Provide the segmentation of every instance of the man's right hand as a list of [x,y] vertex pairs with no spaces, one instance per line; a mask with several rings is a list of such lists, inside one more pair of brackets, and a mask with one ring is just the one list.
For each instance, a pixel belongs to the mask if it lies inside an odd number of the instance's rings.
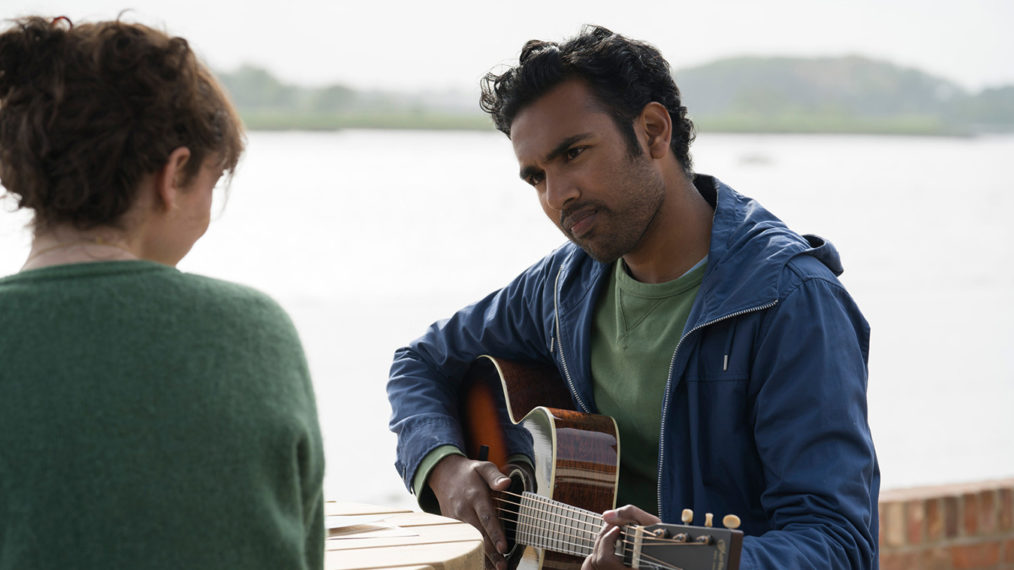
[[490,490],[503,491],[509,487],[510,479],[491,462],[470,460],[460,455],[448,455],[437,463],[429,474],[428,483],[439,503],[441,514],[469,523],[483,534],[487,566],[491,564],[499,570],[506,570],[507,564],[504,555],[507,551],[507,541],[497,514],[497,509],[491,497]]

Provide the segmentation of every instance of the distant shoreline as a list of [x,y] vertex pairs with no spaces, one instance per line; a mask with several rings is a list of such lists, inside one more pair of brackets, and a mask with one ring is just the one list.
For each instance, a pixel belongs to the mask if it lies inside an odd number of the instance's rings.
[[[963,126],[947,125],[932,117],[893,117],[876,120],[868,118],[820,117],[797,116],[788,118],[750,117],[692,117],[699,132],[754,134],[809,134],[967,137],[985,134],[1014,132],[1014,124],[1006,128],[979,131]],[[347,114],[319,113],[249,112],[240,113],[249,131],[336,131],[344,129],[408,130],[445,130],[490,131],[495,130],[488,116],[477,114],[461,114],[430,112],[396,112],[387,113],[351,113]]]
[[[1002,85],[971,92],[949,80],[914,69],[856,56],[826,58],[756,57],[728,58],[700,66],[679,70],[676,74],[684,102],[700,132],[733,133],[895,135],[951,137],[969,137],[988,134],[1014,133],[1014,85]],[[305,87],[284,83],[263,68],[244,66],[233,72],[219,74],[250,130],[293,130],[330,131],[348,128],[489,131],[492,121],[478,109],[478,94],[459,92],[402,92],[364,91],[338,84],[321,87]]]

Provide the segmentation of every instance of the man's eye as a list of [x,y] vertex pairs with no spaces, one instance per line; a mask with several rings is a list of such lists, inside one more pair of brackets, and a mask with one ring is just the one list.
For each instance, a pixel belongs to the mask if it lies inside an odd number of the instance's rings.
[[535,186],[541,183],[544,178],[544,174],[538,173],[540,174],[535,174],[529,175],[526,180],[530,185]]
[[568,160],[573,160],[585,150],[585,147],[574,147],[567,150],[565,154]]

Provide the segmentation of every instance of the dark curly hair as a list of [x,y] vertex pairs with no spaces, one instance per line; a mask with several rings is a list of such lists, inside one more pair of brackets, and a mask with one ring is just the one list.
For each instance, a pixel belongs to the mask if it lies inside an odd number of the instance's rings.
[[184,168],[184,183],[189,183],[207,158],[221,161],[221,166],[231,175],[243,150],[243,127],[232,104],[210,72],[196,58],[187,41],[143,25],[111,21],[72,26],[67,18],[46,19],[36,16],[18,20],[0,35],[0,181],[21,207],[34,210],[36,228],[69,223],[80,229],[117,224],[134,202],[141,178],[162,168],[175,148],[187,147],[191,154]]
[[668,64],[657,49],[646,43],[629,39],[600,26],[585,26],[579,35],[562,43],[531,40],[524,45],[518,65],[500,74],[488,73],[481,82],[482,93],[479,106],[492,116],[496,128],[510,137],[512,122],[520,111],[558,85],[568,80],[579,79],[585,81],[598,99],[608,110],[627,141],[630,154],[636,157],[641,151],[632,123],[649,102],[659,102],[669,111],[673,126],[671,149],[687,174],[693,172],[689,147],[695,136],[694,126],[681,102],[680,92],[674,81]]

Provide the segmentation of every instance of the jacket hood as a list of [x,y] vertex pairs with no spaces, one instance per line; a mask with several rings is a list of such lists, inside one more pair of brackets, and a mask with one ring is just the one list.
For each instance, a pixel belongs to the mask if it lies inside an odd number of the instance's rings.
[[694,311],[697,317],[691,316],[691,321],[706,322],[743,311],[777,302],[785,267],[794,258],[801,255],[813,256],[837,276],[842,272],[841,262],[837,251],[831,243],[812,235],[802,236],[792,231],[779,219],[756,201],[740,194],[714,177],[696,174],[694,181],[696,187],[715,209],[707,271],[701,287],[712,292]]

